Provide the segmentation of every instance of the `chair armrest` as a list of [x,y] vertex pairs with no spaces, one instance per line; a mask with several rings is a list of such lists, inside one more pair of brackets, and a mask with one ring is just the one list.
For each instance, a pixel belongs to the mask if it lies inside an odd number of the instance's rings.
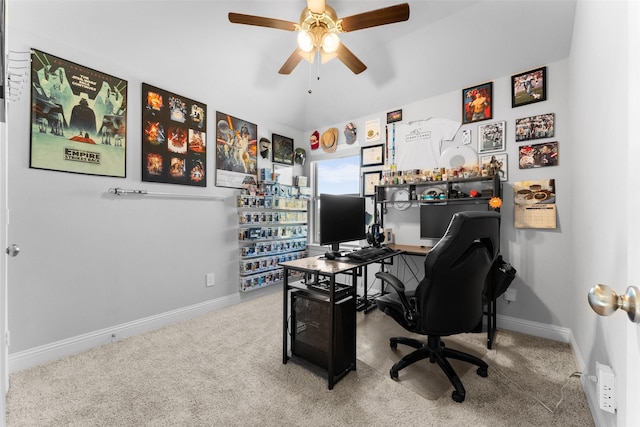
[[378,272],[374,275],[378,278],[389,284],[397,293],[400,299],[401,303],[407,312],[411,312],[412,308],[406,296],[405,291],[405,287],[403,283],[395,276],[387,272]]

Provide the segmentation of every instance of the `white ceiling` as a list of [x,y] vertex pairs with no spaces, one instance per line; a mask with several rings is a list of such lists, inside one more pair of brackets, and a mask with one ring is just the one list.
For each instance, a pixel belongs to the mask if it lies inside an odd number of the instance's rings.
[[[515,0],[505,1],[483,0],[468,1],[452,0],[410,1],[410,21],[341,34],[341,41],[369,67],[362,74],[355,75],[337,59],[319,66],[302,61],[290,75],[279,75],[278,70],[297,45],[294,32],[229,23],[224,12],[224,21],[214,32],[223,34],[224,51],[233,53],[227,72],[234,82],[245,81],[255,94],[255,102],[263,104],[260,113],[263,118],[279,122],[286,118],[286,123],[301,131],[401,107],[405,104],[471,86],[569,57],[576,0]],[[262,16],[297,22],[306,0],[283,1],[214,1],[216,10]],[[340,18],[395,4],[403,1],[364,1],[328,0]]]
[[[281,126],[304,132],[399,108],[410,103],[514,74],[567,58],[570,51],[576,0],[409,0],[410,16],[408,21],[341,34],[341,41],[369,67],[362,74],[355,75],[337,59],[319,66],[303,60],[290,75],[279,75],[278,70],[296,47],[296,33],[288,31],[229,23],[228,12],[234,12],[298,22],[307,0],[46,0],[9,0],[10,15],[17,13],[29,16],[35,28],[43,27],[41,21],[66,19],[75,22],[92,22],[83,35],[83,43],[76,45],[78,27],[74,25],[57,25],[53,38],[64,47],[71,42],[74,58],[83,58],[94,53],[97,45],[105,58],[115,58],[114,69],[125,76],[137,76],[153,84],[168,86],[208,103],[210,107],[248,119],[259,117],[261,123],[270,123],[274,132]],[[369,1],[327,0],[340,18],[401,3],[402,0]],[[64,18],[32,14],[34,9],[45,6]],[[125,33],[139,31],[140,37],[122,43],[119,28]],[[113,19],[96,19],[96,10],[114,10]],[[182,85],[175,82],[177,74],[189,80]],[[190,85],[197,85],[197,90],[186,89]]]

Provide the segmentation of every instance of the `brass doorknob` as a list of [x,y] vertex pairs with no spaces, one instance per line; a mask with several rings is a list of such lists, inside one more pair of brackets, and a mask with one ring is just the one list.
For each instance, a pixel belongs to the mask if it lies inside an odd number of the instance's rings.
[[617,295],[608,285],[599,284],[589,290],[588,296],[588,300],[591,307],[596,313],[602,316],[607,316],[613,314],[618,308],[626,311],[630,320],[636,323],[640,323],[640,305],[638,305],[638,298],[640,294],[640,290],[634,286],[629,286],[624,295]]

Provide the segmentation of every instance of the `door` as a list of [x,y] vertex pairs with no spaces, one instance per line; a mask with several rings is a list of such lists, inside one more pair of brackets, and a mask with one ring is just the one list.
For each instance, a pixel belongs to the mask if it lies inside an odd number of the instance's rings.
[[[1,392],[0,401],[0,427],[6,424],[5,416],[6,412],[6,394],[8,391],[8,351],[6,339],[7,333],[7,267],[9,258],[8,254],[2,254],[0,264],[0,388]],[[8,219],[7,194],[6,188],[8,175],[7,171],[8,161],[7,162],[6,126],[4,104],[0,123],[0,241],[4,248],[9,248],[7,240]]]
[[[5,256],[0,255],[0,376],[0,426],[6,426],[6,395],[8,391],[8,346],[6,341],[7,333],[7,272],[8,256],[3,254]],[[0,244],[4,248],[8,248],[7,236],[8,232],[8,199],[7,188],[8,174],[6,112],[6,97],[2,96],[0,107],[0,230]],[[5,0],[0,0],[0,62],[2,66],[0,69],[1,83],[5,90],[1,93],[6,93],[6,78],[5,74],[6,66],[4,62],[6,42],[5,31]]]

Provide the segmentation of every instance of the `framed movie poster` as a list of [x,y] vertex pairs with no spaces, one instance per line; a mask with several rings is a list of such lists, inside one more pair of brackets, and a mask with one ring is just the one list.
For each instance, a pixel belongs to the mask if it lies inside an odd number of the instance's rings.
[[276,134],[272,134],[272,162],[277,163],[288,165],[294,165],[294,140],[290,138]]
[[77,64],[32,48],[31,55],[31,70],[32,82],[31,101],[30,168],[82,174],[116,177],[126,177],[126,141],[127,81],[93,69]]
[[511,76],[512,90],[512,108],[546,100],[547,74],[547,67],[542,67],[537,69],[528,71]]
[[167,183],[206,187],[206,104],[142,83],[142,181]]
[[463,116],[462,123],[464,124],[491,119],[493,111],[492,108],[492,82],[488,82],[477,86],[467,88],[462,91]]
[[216,115],[216,186],[222,187],[243,188],[248,185],[257,185],[257,125],[218,111]]

